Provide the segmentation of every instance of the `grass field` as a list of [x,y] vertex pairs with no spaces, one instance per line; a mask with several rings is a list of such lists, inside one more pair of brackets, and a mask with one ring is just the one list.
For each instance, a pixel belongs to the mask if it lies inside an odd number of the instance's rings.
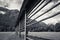
[[24,40],[23,35],[21,38],[16,35],[15,32],[0,32],[0,40]]
[[39,39],[44,40],[60,40],[60,32],[29,32],[28,34],[30,38],[34,39],[35,40],[41,40]]
[[[60,32],[29,32],[28,35],[28,39],[31,40],[60,40]],[[20,38],[14,33],[16,32],[0,32],[0,40],[24,40],[24,32],[21,33],[21,37]]]

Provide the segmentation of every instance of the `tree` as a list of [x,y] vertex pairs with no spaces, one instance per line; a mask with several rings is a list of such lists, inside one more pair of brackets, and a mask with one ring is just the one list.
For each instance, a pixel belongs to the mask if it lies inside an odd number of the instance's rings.
[[55,26],[57,32],[60,32],[60,22],[58,23],[56,23]]

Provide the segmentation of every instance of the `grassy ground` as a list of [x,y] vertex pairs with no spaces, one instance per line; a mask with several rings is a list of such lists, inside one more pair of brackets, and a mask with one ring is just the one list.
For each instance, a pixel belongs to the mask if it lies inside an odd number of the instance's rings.
[[52,39],[48,39],[39,37],[34,36],[30,36],[28,37],[34,40],[50,40]]
[[[60,40],[60,32],[29,32],[28,35],[28,39],[31,40]],[[23,36],[24,33],[22,31],[21,35],[22,33],[21,37],[19,37],[14,33],[16,32],[0,32],[0,40],[24,40],[24,34]]]
[[15,33],[16,32],[0,32],[0,40],[24,40],[23,35],[22,37],[18,37]]
[[60,32],[29,32],[28,34],[30,38],[37,40],[43,39],[44,40],[60,40]]

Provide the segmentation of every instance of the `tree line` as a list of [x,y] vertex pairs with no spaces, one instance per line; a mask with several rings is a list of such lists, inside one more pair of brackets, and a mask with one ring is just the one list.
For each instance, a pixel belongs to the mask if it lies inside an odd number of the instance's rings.
[[28,27],[27,26],[27,31],[34,32],[60,32],[60,22],[56,23],[55,25],[53,24],[46,24],[42,22],[35,24]]

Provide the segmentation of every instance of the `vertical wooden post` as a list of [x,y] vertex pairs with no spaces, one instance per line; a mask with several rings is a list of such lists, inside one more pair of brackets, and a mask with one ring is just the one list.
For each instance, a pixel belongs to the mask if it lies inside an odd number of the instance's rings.
[[25,25],[24,23],[25,29],[25,31],[24,40],[26,40],[26,11],[25,13],[25,23],[24,21]]
[[21,37],[21,29],[20,31],[21,27],[21,23],[19,23],[19,37]]

